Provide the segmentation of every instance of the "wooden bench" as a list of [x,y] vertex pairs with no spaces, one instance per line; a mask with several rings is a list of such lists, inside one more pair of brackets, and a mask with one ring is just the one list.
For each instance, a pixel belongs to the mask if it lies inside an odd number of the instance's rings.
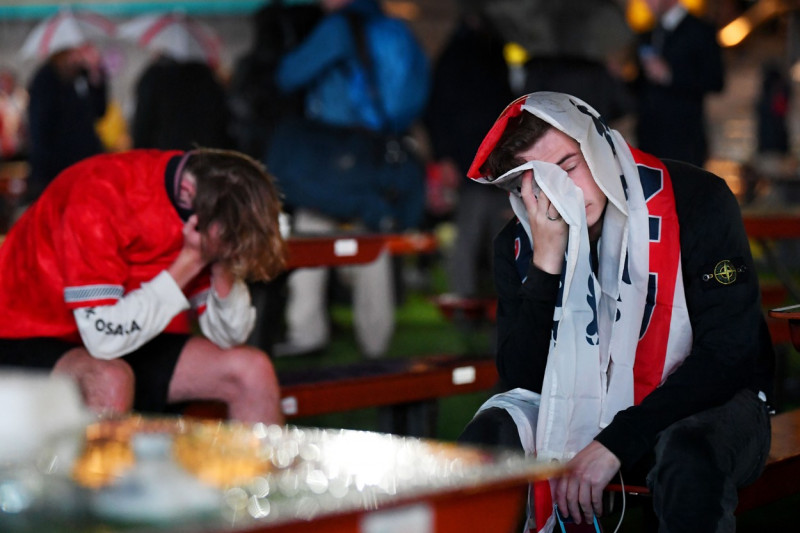
[[288,253],[288,268],[329,267],[357,264],[366,264],[374,261],[384,249],[395,256],[433,253],[439,247],[435,235],[427,233],[380,234],[354,233],[344,233],[339,235],[295,235],[287,239]]
[[758,243],[761,248],[767,266],[776,276],[793,300],[800,301],[800,289],[795,282],[788,267],[782,261],[775,249],[775,242],[782,240],[795,240],[800,239],[800,212],[789,210],[769,211],[745,209],[742,217],[746,233],[748,237]]
[[[800,493],[800,408],[772,416],[772,440],[769,455],[763,473],[754,483],[739,490],[739,503],[737,509],[737,514],[760,507],[791,495]],[[649,488],[642,486],[633,486],[625,485],[625,493],[632,495],[649,495]],[[615,493],[623,492],[620,484],[609,484],[606,490]]]
[[[761,283],[761,289],[762,307],[765,309],[771,309],[783,305],[786,301],[789,293],[787,288],[780,283],[774,282]],[[779,319],[768,315],[766,319],[773,345],[783,344],[787,344],[792,342],[790,330],[785,320]]]
[[[436,296],[431,299],[446,319],[451,320],[458,317],[473,321],[487,321],[492,322],[496,320],[497,304],[496,299],[488,297],[484,298],[468,298],[445,294]],[[788,295],[788,290],[783,285],[776,283],[768,283],[761,286],[762,300],[762,306],[766,309],[772,308],[781,304],[785,301]],[[791,342],[790,332],[785,322],[768,316],[766,319],[773,344],[781,344]]]
[[[460,318],[473,322],[492,322],[496,321],[497,303],[495,298],[467,298],[444,294],[436,296],[431,299],[445,318],[449,320]],[[762,296],[762,305],[766,309],[774,307],[784,302],[788,294],[788,290],[782,285],[776,284],[763,284],[761,288]],[[790,331],[784,321],[767,316],[766,319],[773,344],[783,344],[791,342]]]
[[[364,408],[379,407],[379,431],[429,438],[435,434],[436,401],[440,398],[473,392],[488,391],[495,385],[498,379],[494,358],[490,356],[435,355],[425,357],[370,360],[348,365],[278,372],[278,377],[281,387],[281,408],[287,419],[326,414]],[[209,402],[198,402],[188,405],[183,414],[189,416],[224,418],[226,414],[224,404]]]
[[496,321],[497,303],[496,299],[492,297],[461,297],[450,294],[444,294],[433,297],[432,301],[438,308],[445,318],[452,320],[458,318],[479,322],[484,321],[492,322]]

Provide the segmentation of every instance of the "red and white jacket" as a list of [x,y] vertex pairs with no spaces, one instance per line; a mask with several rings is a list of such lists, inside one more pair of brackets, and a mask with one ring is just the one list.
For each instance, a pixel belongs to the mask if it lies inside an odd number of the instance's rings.
[[129,353],[162,332],[187,333],[190,327],[190,309],[200,313],[200,327],[212,341],[224,347],[242,343],[252,328],[255,316],[246,286],[238,280],[228,297],[221,299],[210,290],[210,277],[206,271],[197,277],[182,291],[166,271],[181,250],[183,222],[170,199],[165,184],[172,177],[165,177],[168,162],[182,153],[138,150],[120,154],[101,155],[87,159],[63,171],[12,228],[0,250],[0,338],[50,337],[83,343],[93,356],[110,359]]

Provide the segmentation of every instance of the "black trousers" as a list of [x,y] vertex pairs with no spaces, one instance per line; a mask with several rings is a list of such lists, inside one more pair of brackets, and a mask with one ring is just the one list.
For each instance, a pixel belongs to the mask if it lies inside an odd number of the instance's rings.
[[[767,406],[751,390],[742,390],[725,404],[682,419],[662,431],[651,454],[637,465],[623,465],[623,478],[627,484],[637,483],[635,472],[645,472],[647,485],[652,493],[654,511],[658,520],[660,533],[718,533],[735,531],[734,513],[738,503],[738,489],[755,481],[762,471],[770,446],[770,424]],[[480,413],[468,424],[458,441],[464,443],[499,446],[522,449],[515,424],[506,411],[499,408],[491,408]]]

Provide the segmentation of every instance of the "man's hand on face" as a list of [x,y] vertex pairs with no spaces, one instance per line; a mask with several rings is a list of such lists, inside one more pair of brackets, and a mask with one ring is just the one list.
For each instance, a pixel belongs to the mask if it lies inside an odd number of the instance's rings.
[[559,274],[563,266],[564,254],[566,250],[568,234],[568,225],[558,213],[544,192],[536,187],[531,170],[527,170],[522,177],[520,195],[527,210],[532,235],[534,248],[533,261],[534,265],[541,270],[553,274]]
[[236,279],[227,264],[220,262],[213,262],[211,265],[211,282],[215,291],[220,298],[224,298],[228,295],[236,280]]
[[198,231],[197,224],[197,216],[193,214],[183,226],[183,246],[178,256],[168,270],[170,274],[179,286],[183,287],[203,269],[208,262],[203,256],[202,249],[203,235]]
[[566,464],[567,472],[558,480],[555,493],[556,502],[563,515],[567,510],[575,523],[580,524],[584,519],[590,523],[594,514],[601,517],[602,511],[602,498],[603,490],[618,471],[621,465],[619,459],[611,452],[597,441],[592,441]]
[[183,235],[184,239],[182,253],[194,256],[198,256],[197,260],[202,260],[202,250],[203,236],[198,229],[198,220],[197,215],[192,215],[183,226]]
[[221,231],[218,223],[212,221],[208,226],[202,237],[202,250],[203,256],[207,263],[216,263],[220,258],[222,249],[220,235]]
[[233,274],[231,266],[228,262],[221,259],[222,254],[221,233],[218,223],[212,222],[208,227],[203,236],[203,247],[204,257],[210,266],[212,285],[215,291],[221,298],[225,298],[229,293],[237,277]]

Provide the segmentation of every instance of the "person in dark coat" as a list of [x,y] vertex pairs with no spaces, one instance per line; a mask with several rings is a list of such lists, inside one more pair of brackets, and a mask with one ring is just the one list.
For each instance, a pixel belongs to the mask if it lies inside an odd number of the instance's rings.
[[95,128],[95,122],[105,114],[107,103],[107,88],[105,75],[98,50],[91,43],[55,52],[37,71],[29,87],[30,98],[28,111],[30,152],[29,161],[31,169],[27,187],[27,200],[33,201],[58,173],[67,167],[89,156],[102,153],[103,147]]
[[787,121],[791,97],[791,83],[784,71],[778,64],[769,63],[763,67],[762,76],[762,87],[756,104],[758,153],[762,153],[788,154],[790,146]]
[[425,122],[437,164],[445,182],[458,184],[455,218],[457,233],[454,248],[448,262],[449,290],[458,296],[469,297],[478,295],[481,291],[479,280],[490,276],[480,276],[481,266],[491,267],[492,238],[502,229],[510,215],[506,195],[503,191],[467,181],[463,178],[484,135],[513,96],[509,81],[508,68],[503,55],[503,41],[483,11],[480,2],[462,0],[460,20],[435,64],[431,94],[425,117]]
[[637,134],[639,148],[658,157],[681,160],[699,166],[704,164],[708,156],[707,134],[704,113],[704,100],[707,94],[722,91],[724,83],[724,68],[719,44],[713,27],[690,13],[676,0],[647,0],[649,7],[658,19],[657,27],[642,36],[639,49],[641,75],[636,82],[636,91],[639,100]]
[[136,88],[136,109],[133,121],[133,142],[135,148],[150,148],[187,150],[197,146],[220,148],[231,148],[233,144],[229,132],[230,113],[228,109],[226,92],[210,65],[201,61],[179,61],[168,56],[159,56],[141,75]]

